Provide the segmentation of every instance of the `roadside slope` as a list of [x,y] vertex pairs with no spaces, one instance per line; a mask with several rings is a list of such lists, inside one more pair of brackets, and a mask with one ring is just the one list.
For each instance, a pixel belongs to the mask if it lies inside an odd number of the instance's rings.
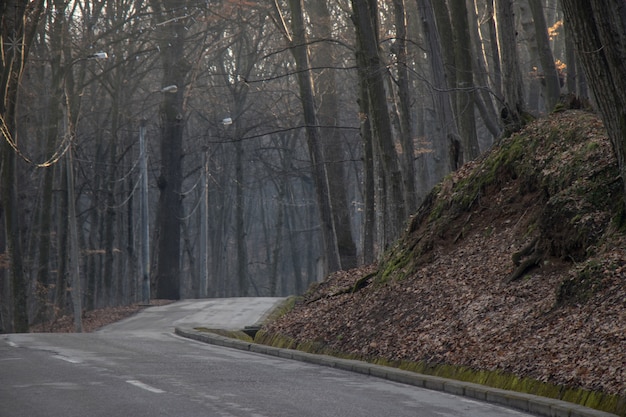
[[[626,252],[622,187],[610,143],[599,120],[590,113],[573,111],[556,114],[530,124],[525,130],[506,139],[478,161],[467,164],[436,187],[411,220],[406,233],[378,265],[336,273],[309,290],[290,312],[265,326],[262,340],[291,340],[291,345],[392,364],[421,363],[421,370],[449,364],[476,372],[484,371],[530,379],[566,387],[600,392],[611,396],[571,399],[592,406],[625,407],[626,390]],[[552,396],[564,396],[558,389]]]

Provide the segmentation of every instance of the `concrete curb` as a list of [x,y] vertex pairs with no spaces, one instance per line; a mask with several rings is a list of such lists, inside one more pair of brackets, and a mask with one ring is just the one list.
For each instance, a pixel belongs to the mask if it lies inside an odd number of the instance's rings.
[[317,355],[290,349],[279,348],[243,341],[205,332],[200,332],[190,329],[175,328],[175,333],[180,336],[210,344],[310,363],[359,373],[423,388],[445,392],[500,405],[543,417],[617,417],[617,415],[585,407],[564,401],[546,398],[528,394],[488,387],[473,383],[459,381],[416,373],[354,360],[343,359],[325,355]]

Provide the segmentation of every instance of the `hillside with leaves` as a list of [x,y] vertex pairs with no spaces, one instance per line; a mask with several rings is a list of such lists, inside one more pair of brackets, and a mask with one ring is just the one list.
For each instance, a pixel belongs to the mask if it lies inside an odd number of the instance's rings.
[[503,140],[476,162],[469,163],[437,185],[410,221],[404,235],[378,265],[336,273],[310,288],[288,313],[266,325],[261,337],[266,340],[290,340],[290,346],[393,364],[409,362],[433,365],[452,365],[478,371],[491,371],[573,388],[579,388],[622,397],[626,396],[626,241],[622,184],[613,152],[601,121],[591,113],[568,110],[531,123],[523,130]]

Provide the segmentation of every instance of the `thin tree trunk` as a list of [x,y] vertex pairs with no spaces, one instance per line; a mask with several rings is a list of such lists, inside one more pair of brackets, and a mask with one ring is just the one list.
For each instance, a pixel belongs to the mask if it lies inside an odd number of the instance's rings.
[[[338,127],[340,123],[340,107],[338,101],[338,88],[335,76],[336,72],[329,69],[337,66],[334,48],[327,42],[321,42],[312,47],[311,63],[313,67],[321,69],[316,74],[316,87],[319,105],[317,114],[319,123],[321,127],[321,142],[325,163],[325,167],[329,180],[329,190],[341,269],[349,269],[357,266],[356,246],[354,242],[351,224],[350,207],[348,203],[344,163],[344,152],[342,140]],[[321,40],[330,39],[332,35],[332,19],[326,0],[315,0],[309,2],[309,15],[312,24],[313,36]]]
[[243,157],[244,151],[241,141],[235,137],[235,188],[235,226],[237,253],[237,271],[239,295],[245,297],[249,295],[248,257],[244,212],[245,208],[244,189],[243,183],[244,179],[243,164]]
[[278,207],[277,208],[277,216],[276,223],[273,229],[275,233],[275,238],[273,246],[269,278],[269,294],[272,298],[277,295],[277,289],[279,280],[278,277],[278,267],[280,263],[279,256],[280,258],[282,252],[284,229],[286,204],[285,203],[285,189],[286,185],[283,181],[277,184],[278,193],[277,200]]
[[500,137],[501,129],[498,122],[498,117],[493,102],[487,75],[488,74],[484,51],[478,23],[475,0],[466,0],[468,10],[470,33],[473,55],[473,71],[475,83],[478,90],[474,95],[475,103],[486,127],[494,138]]
[[501,61],[500,57],[495,18],[494,4],[494,0],[486,0],[487,23],[489,30],[489,42],[491,54],[491,63],[492,67],[490,73],[493,78],[493,84],[496,95],[498,99],[503,99],[502,84],[502,76]]
[[541,0],[528,0],[533,17],[535,28],[535,33],[539,57],[543,73],[543,79],[542,86],[544,90],[544,94],[546,103],[546,111],[551,112],[558,102],[560,94],[560,82],[553,56],[548,35],[546,21]]
[[408,213],[413,213],[417,208],[417,194],[414,145],[413,140],[415,136],[411,115],[408,54],[407,43],[408,36],[407,31],[407,18],[406,13],[405,0],[393,0],[394,10],[394,18],[396,30],[396,41],[394,45],[394,50],[397,57],[397,81],[398,111],[400,130],[400,143],[402,147],[402,164],[404,183],[404,189],[405,201]]
[[417,0],[418,7],[422,21],[422,28],[431,67],[431,74],[433,78],[433,89],[432,93],[438,128],[439,136],[435,141],[436,156],[442,161],[449,161],[449,165],[443,163],[439,163],[439,169],[435,174],[436,178],[441,178],[451,170],[456,170],[463,159],[461,155],[456,155],[451,150],[456,150],[460,142],[451,102],[451,95],[445,78],[444,63],[442,53],[442,46],[436,26],[434,13],[431,0]]
[[289,0],[289,4],[292,14],[292,30],[293,34],[292,45],[292,51],[298,70],[298,77],[300,93],[306,126],[307,140],[312,166],[321,225],[325,260],[325,273],[339,270],[341,266],[339,257],[332,210],[329,193],[329,186],[327,173],[324,166],[315,105],[314,87],[309,58],[302,6],[302,0]]

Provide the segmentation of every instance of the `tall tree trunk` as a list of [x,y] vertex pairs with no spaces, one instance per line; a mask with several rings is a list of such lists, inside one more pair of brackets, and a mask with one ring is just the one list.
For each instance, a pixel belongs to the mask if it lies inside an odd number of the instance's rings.
[[393,141],[393,136],[387,102],[384,79],[384,75],[386,71],[379,53],[377,30],[378,30],[376,4],[375,0],[362,1],[352,0],[353,17],[357,34],[357,50],[363,54],[366,65],[365,70],[370,111],[376,144],[384,174],[385,203],[387,207],[385,218],[387,222],[386,232],[381,241],[382,249],[386,248],[390,243],[399,237],[407,218],[406,209],[403,194],[403,180]]
[[[62,111],[58,104],[62,102],[62,90],[63,74],[61,64],[63,30],[65,23],[65,13],[56,13],[50,30],[49,39],[53,55],[50,61],[51,81],[51,90],[53,94],[48,104],[48,114],[49,126],[46,132],[44,160],[52,157],[58,145],[60,129],[59,122],[62,117]],[[39,220],[39,255],[37,277],[37,284],[42,287],[54,286],[55,282],[50,282],[51,270],[50,272],[51,256],[53,196],[54,175],[57,165],[55,164],[44,168]],[[37,322],[46,319],[48,297],[46,292],[46,296],[41,299],[38,307]]]
[[6,249],[9,257],[13,300],[13,332],[27,332],[29,328],[27,297],[27,280],[24,268],[20,234],[20,213],[18,205],[17,168],[17,155],[13,146],[20,146],[17,136],[16,119],[18,92],[28,54],[28,50],[44,4],[43,0],[32,2],[24,0],[6,0],[0,6],[0,39],[2,46],[0,60],[0,89],[2,96],[0,103],[0,116],[3,122],[2,133],[0,175],[1,203],[3,207],[7,245]]
[[[434,12],[434,20],[432,26],[433,30],[437,30],[439,42],[441,46],[440,51],[443,62],[443,67],[444,73],[442,74],[446,80],[447,88],[452,89],[457,86],[457,71],[456,71],[454,34],[448,6],[445,0],[440,0],[434,1],[430,1],[432,11]],[[452,102],[452,109],[457,120],[458,120],[457,107],[458,92],[454,91],[449,95]]]
[[489,39],[491,62],[491,69],[490,74],[493,78],[492,82],[496,95],[498,99],[503,99],[502,84],[502,73],[498,39],[497,34],[495,17],[494,0],[485,0],[486,8],[486,15],[489,35]]
[[237,253],[237,271],[239,296],[247,297],[249,293],[248,258],[244,211],[245,209],[244,188],[243,184],[244,182],[243,159],[244,151],[243,146],[237,135],[235,139],[235,188],[235,226]]
[[497,25],[502,68],[502,72],[503,94],[505,103],[505,107],[501,112],[503,121],[505,125],[505,129],[509,131],[514,131],[520,128],[522,124],[522,116],[525,111],[523,84],[522,75],[517,50],[517,46],[516,31],[512,0],[495,0],[496,7]]
[[431,0],[416,0],[422,21],[422,28],[431,67],[431,74],[433,78],[433,89],[432,93],[437,122],[437,129],[440,134],[435,141],[436,156],[442,161],[449,161],[449,165],[440,162],[439,170],[435,173],[437,178],[441,178],[450,170],[456,170],[464,158],[456,152],[460,145],[460,141],[452,107],[452,101],[445,75],[441,41],[437,30],[435,17]]
[[465,0],[449,0],[450,11],[454,36],[454,46],[456,70],[457,108],[457,115],[459,122],[459,129],[463,145],[464,162],[472,160],[478,156],[480,152],[476,130],[474,99],[475,92],[473,80],[472,59],[472,48],[468,18],[468,13]]
[[414,163],[415,154],[413,140],[415,135],[411,118],[408,53],[407,46],[407,24],[405,0],[393,0],[394,10],[394,18],[396,30],[396,41],[394,45],[394,50],[397,57],[397,87],[400,131],[400,141],[402,148],[402,163],[404,183],[405,201],[408,213],[413,213],[417,208],[417,196],[415,162]]
[[184,55],[186,30],[183,19],[175,18],[180,4],[174,0],[150,0],[151,4],[159,21],[158,39],[163,67],[162,86],[177,85],[176,93],[163,95],[160,111],[161,117],[161,170],[157,185],[160,191],[158,209],[157,227],[159,232],[156,286],[156,297],[163,299],[180,299],[181,216],[182,212],[181,192],[182,178],[182,147],[185,118],[183,106],[186,76],[190,69]]
[[377,255],[375,250],[376,234],[376,224],[375,197],[376,193],[374,169],[374,145],[371,121],[368,115],[370,114],[369,101],[367,90],[367,85],[364,55],[361,53],[357,53],[358,81],[358,100],[360,119],[360,134],[363,146],[363,198],[364,209],[362,225],[363,229],[362,255],[364,264],[369,265],[376,259]]
[[328,174],[324,166],[315,105],[314,85],[311,70],[302,5],[302,0],[288,0],[292,15],[291,26],[293,36],[291,49],[298,69],[298,81],[306,126],[307,140],[312,166],[321,225],[325,262],[325,272],[332,272],[341,269],[329,192]]
[[561,0],[566,23],[572,28],[571,33],[575,41],[579,57],[611,141],[619,166],[623,186],[626,193],[626,76],[626,8],[623,0],[607,0],[599,2],[590,2],[582,0]]
[[334,72],[331,68],[337,67],[334,46],[324,40],[332,39],[332,18],[328,7],[327,0],[315,0],[309,2],[308,10],[314,37],[322,41],[312,47],[311,61],[313,68],[317,68],[316,75],[316,93],[319,98],[318,120],[321,127],[321,141],[327,174],[329,179],[329,191],[341,268],[346,270],[357,266],[356,246],[354,242],[351,224],[350,206],[348,200],[344,163],[344,152],[341,134],[338,128],[340,121],[340,107],[338,103],[338,90]]
[[[65,176],[61,173],[58,180],[59,184],[58,187],[61,191],[59,194],[57,209],[59,213],[57,227],[57,242],[58,252],[57,279],[55,285],[55,301],[57,309],[61,315],[67,311],[68,271],[69,266],[68,263],[69,256],[68,255],[69,240],[68,233],[69,228],[68,221],[68,200],[67,185],[66,181],[61,181]],[[62,172],[66,170],[64,164],[68,161],[60,162]]]
[[541,0],[528,0],[533,17],[537,45],[540,62],[543,71],[543,75],[542,88],[543,86],[546,105],[546,111],[551,112],[558,102],[560,94],[560,82],[549,40],[546,21]]
[[473,70],[474,80],[477,90],[474,96],[475,102],[485,125],[494,138],[500,137],[501,129],[498,123],[498,118],[497,113],[493,104],[489,83],[487,77],[488,72],[478,21],[478,16],[476,12],[476,7],[475,0],[465,0],[468,10],[470,33],[473,56]]
[[273,246],[269,278],[269,296],[273,297],[277,296],[279,269],[280,264],[279,259],[282,254],[284,232],[286,205],[286,188],[287,186],[286,181],[279,180],[275,182],[278,194],[276,199],[277,203],[277,218],[274,228],[275,238]]

